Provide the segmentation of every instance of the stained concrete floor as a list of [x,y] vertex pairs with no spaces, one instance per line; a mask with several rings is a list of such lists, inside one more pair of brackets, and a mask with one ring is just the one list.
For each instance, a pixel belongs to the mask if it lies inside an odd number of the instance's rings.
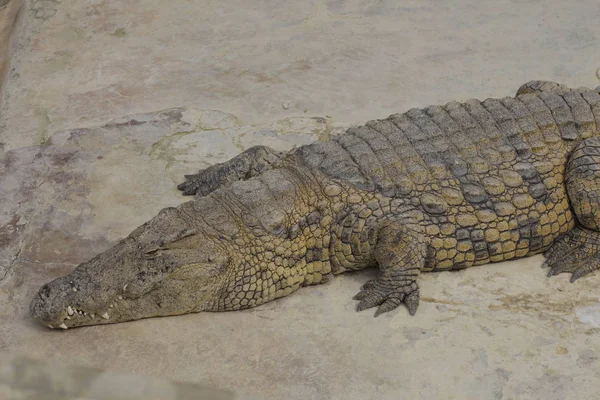
[[245,312],[207,313],[64,331],[48,330],[27,319],[27,304],[39,285],[68,271],[106,248],[164,208],[186,200],[174,189],[182,175],[228,158],[256,143],[285,149],[339,133],[347,126],[417,106],[460,100],[511,95],[525,80],[549,79],[575,86],[597,87],[600,47],[600,4],[596,1],[458,1],[293,1],[251,2],[227,0],[211,1],[27,0],[13,34],[10,65],[4,84],[0,125],[0,279],[0,350],[37,358],[196,382],[276,399],[399,399],[597,399],[600,392],[600,329],[599,274],[569,285],[567,275],[546,279],[541,256],[451,273],[428,274],[421,278],[422,302],[416,317],[402,309],[374,319],[371,312],[356,313],[351,298],[373,271],[338,277],[328,284],[302,289],[291,296]]

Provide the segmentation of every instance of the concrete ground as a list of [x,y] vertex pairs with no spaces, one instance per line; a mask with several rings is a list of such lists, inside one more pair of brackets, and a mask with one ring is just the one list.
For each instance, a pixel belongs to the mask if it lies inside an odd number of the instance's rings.
[[[450,273],[429,274],[420,278],[422,302],[414,318],[404,308],[373,319],[371,311],[356,314],[351,298],[373,271],[338,277],[328,284],[301,289],[291,296],[244,312],[199,314],[64,331],[49,330],[27,319],[28,303],[39,286],[107,248],[165,207],[188,201],[174,189],[183,174],[229,158],[253,144],[266,144],[285,149],[342,132],[345,127],[416,107],[476,97],[512,95],[521,84],[532,79],[548,79],[574,86],[599,86],[600,3],[596,0],[578,2],[521,0],[435,2],[431,1],[216,1],[30,0],[24,4],[15,27],[1,105],[0,139],[0,351],[106,369],[153,375],[260,395],[268,399],[540,399],[597,399],[600,392],[600,329],[599,274],[569,285],[567,275],[546,279],[541,256]],[[0,1],[0,13],[5,12],[11,1]]]
[[51,359],[37,360],[19,355],[0,353],[0,399],[5,400],[191,400],[259,400],[259,398],[238,394],[232,391],[207,387],[199,384],[176,382],[164,378],[143,376],[121,371],[104,371],[99,368],[64,365]]

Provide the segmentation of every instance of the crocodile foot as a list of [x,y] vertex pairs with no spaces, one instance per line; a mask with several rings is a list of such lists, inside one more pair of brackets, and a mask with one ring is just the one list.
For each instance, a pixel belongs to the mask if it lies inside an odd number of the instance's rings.
[[372,307],[379,306],[374,315],[376,317],[381,314],[393,310],[403,303],[406,305],[411,315],[415,315],[419,302],[419,289],[416,281],[411,281],[399,286],[399,285],[383,279],[375,279],[369,281],[363,285],[360,292],[352,298],[360,301],[357,306],[357,311],[361,311]]
[[283,154],[279,152],[264,146],[254,146],[228,161],[213,165],[192,175],[185,175],[185,181],[178,185],[178,189],[182,191],[184,195],[193,195],[197,198],[205,196],[222,187],[227,187],[236,181],[243,180],[256,176],[269,169],[280,160]]
[[600,232],[587,229],[581,227],[577,227],[572,230],[557,240],[548,251],[544,254],[547,259],[542,267],[549,267],[548,276],[553,276],[562,273],[572,273],[570,281],[573,282],[582,277],[590,273],[600,269]]

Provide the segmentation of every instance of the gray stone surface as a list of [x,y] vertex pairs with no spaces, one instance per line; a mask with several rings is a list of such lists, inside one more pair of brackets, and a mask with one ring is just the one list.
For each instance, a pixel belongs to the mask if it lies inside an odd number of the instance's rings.
[[404,309],[373,319],[371,312],[355,313],[352,297],[372,271],[338,277],[328,284],[303,289],[291,296],[248,311],[216,314],[207,313],[64,331],[48,330],[27,319],[29,300],[41,283],[66,272],[109,246],[164,208],[187,200],[174,189],[183,174],[226,159],[257,143],[285,149],[334,134],[353,123],[432,103],[512,94],[528,79],[549,79],[575,86],[598,86],[596,72],[600,47],[599,2],[515,1],[442,3],[417,1],[399,2],[271,2],[260,5],[251,2],[63,1],[29,0],[15,34],[10,69],[4,89],[0,125],[0,278],[0,350],[99,368],[154,375],[262,395],[267,398],[315,398],[596,399],[600,390],[600,309],[598,301],[598,274],[571,286],[566,275],[547,280],[539,257],[450,273],[428,274],[421,279],[422,305],[412,319]]

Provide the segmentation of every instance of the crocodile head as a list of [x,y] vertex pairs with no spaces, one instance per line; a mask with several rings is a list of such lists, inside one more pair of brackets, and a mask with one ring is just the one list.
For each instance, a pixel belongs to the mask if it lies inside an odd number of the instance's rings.
[[[204,311],[224,311],[248,308],[288,295],[306,283],[319,283],[329,271],[326,258],[316,260],[317,254],[327,257],[320,247],[329,242],[328,233],[333,222],[334,203],[341,205],[342,189],[333,191],[330,197],[316,196],[324,192],[317,180],[306,179],[307,175],[281,169],[264,173],[261,178],[233,183],[230,187],[173,208],[165,208],[154,218],[138,228],[114,247],[77,267],[72,273],[44,285],[34,297],[30,307],[31,316],[51,328],[65,328],[128,321],[144,318]],[[310,270],[306,267],[308,260],[312,262]]]
[[235,253],[224,236],[226,233],[233,234],[231,220],[225,215],[212,215],[222,223],[217,231],[201,218],[189,217],[198,214],[198,208],[212,206],[204,202],[188,202],[176,208],[164,208],[156,217],[138,228],[127,237],[112,248],[77,267],[72,273],[43,285],[34,297],[30,307],[30,314],[33,318],[50,327],[63,329],[82,326],[129,321],[144,318],[215,310],[227,300],[225,289],[226,277],[232,270],[249,267],[243,261],[230,256]]

